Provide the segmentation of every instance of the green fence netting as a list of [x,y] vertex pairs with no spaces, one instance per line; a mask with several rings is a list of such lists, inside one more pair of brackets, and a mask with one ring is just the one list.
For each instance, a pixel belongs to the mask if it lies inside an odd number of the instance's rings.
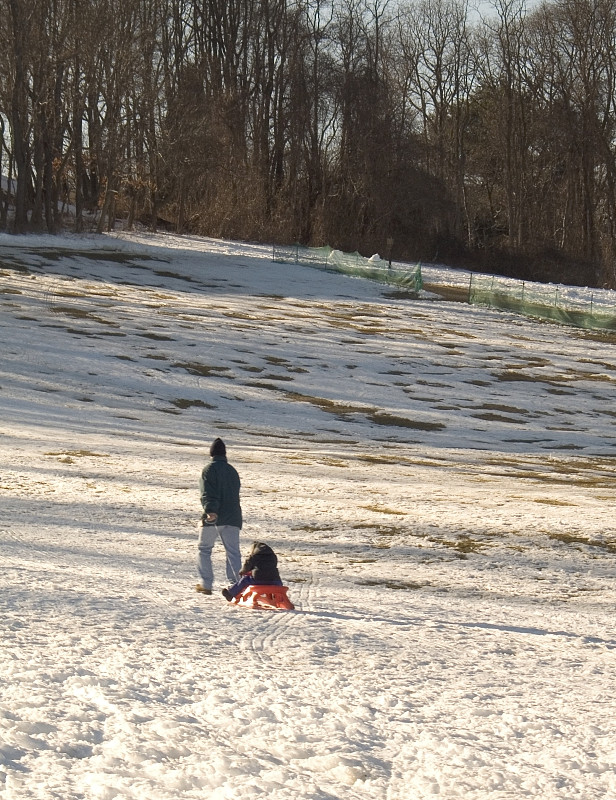
[[552,320],[582,328],[616,330],[616,295],[613,291],[528,282],[488,275],[471,274],[469,291],[469,303],[512,311],[529,316]]
[[273,249],[273,261],[281,263],[295,263],[308,265],[314,267],[403,287],[410,291],[417,292],[421,290],[423,286],[420,264],[402,268],[398,265],[393,267],[388,262],[378,258],[366,258],[357,253],[344,253],[329,247],[311,248],[299,245],[287,246],[275,245]]

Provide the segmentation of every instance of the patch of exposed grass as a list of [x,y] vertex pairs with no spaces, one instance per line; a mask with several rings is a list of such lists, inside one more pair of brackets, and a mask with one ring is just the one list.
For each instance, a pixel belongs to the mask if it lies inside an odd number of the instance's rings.
[[231,371],[229,367],[207,365],[196,362],[178,362],[171,365],[175,368],[182,369],[191,374],[203,377],[220,377],[220,373],[227,373]]
[[285,392],[285,396],[290,400],[294,402],[304,402],[315,406],[324,411],[344,416],[349,414],[358,413],[365,413],[370,409],[365,406],[360,406],[342,403],[330,399],[317,397],[294,392]]
[[546,383],[550,384],[554,382],[543,377],[541,377],[525,373],[518,370],[509,369],[504,371],[493,373],[496,379],[502,382],[525,382]]
[[498,411],[505,413],[509,413],[514,414],[518,413],[521,414],[528,414],[529,412],[520,408],[511,406],[494,403],[485,403],[478,407],[483,410]]
[[196,282],[191,277],[175,272],[168,271],[162,270],[155,270],[154,274],[161,277],[170,278],[190,283]]
[[355,581],[357,585],[376,586],[382,586],[390,589],[397,590],[415,591],[420,589],[426,585],[408,581],[378,580],[379,579],[364,579],[364,580]]
[[405,531],[396,526],[388,525],[370,524],[372,523],[357,523],[350,526],[354,530],[369,530],[374,531],[377,535],[389,537],[398,536],[405,533]]
[[56,289],[52,291],[48,297],[49,304],[53,304],[56,300],[56,298],[73,299],[79,299],[83,300],[87,299],[89,295],[82,291]]
[[465,558],[467,554],[480,552],[482,548],[486,546],[485,543],[479,542],[466,535],[462,535],[454,540],[450,540],[442,538],[432,537],[428,537],[428,541],[452,549],[457,553],[458,557]]
[[323,465],[343,468],[348,468],[348,461],[331,457],[324,457],[320,459],[320,463],[325,464]]
[[421,458],[414,459],[406,457],[399,458],[395,454],[389,455],[377,455],[376,454],[361,454],[357,456],[357,460],[373,464],[414,466],[429,467],[439,468],[443,463],[437,460],[432,460]]
[[455,330],[447,330],[446,335],[454,336],[471,340],[476,340],[477,338],[475,335],[465,331]]
[[428,386],[436,388],[442,388],[451,389],[452,387],[450,383],[445,383],[436,381],[432,381],[425,379],[418,379],[415,381],[416,385]]
[[270,373],[262,376],[264,380],[273,380],[286,382],[293,381],[293,377],[288,375],[278,375]]
[[338,526],[332,525],[298,525],[293,527],[293,531],[302,531],[305,533],[321,533],[325,531],[332,531]]
[[500,422],[510,424],[526,425],[526,421],[524,420],[507,417],[494,413],[487,412],[483,413],[471,414],[471,416],[476,419],[480,419],[484,421],[493,422]]
[[149,332],[145,333],[136,334],[141,337],[157,341],[175,341],[173,338],[167,335],[158,334],[153,332]]
[[246,383],[246,387],[247,386],[251,388],[264,389],[271,391],[280,391],[280,387],[276,384],[263,382],[259,381],[251,381]]
[[607,330],[599,331],[600,330],[593,331],[587,330],[589,331],[578,331],[577,335],[581,338],[608,343],[616,343],[616,332]]
[[[566,373],[554,374],[547,376],[540,376],[526,373],[516,368],[511,368],[492,374],[500,381],[517,381],[543,383],[553,387],[561,387],[564,385],[578,381],[589,381],[605,383],[613,383],[616,379],[612,376],[602,373],[596,373],[578,369],[569,369]],[[538,366],[543,366],[543,364],[538,364]]]
[[109,454],[95,452],[88,450],[69,450],[67,451],[55,451],[45,452],[44,455],[49,456],[61,456],[74,458],[79,457],[85,457],[108,458]]
[[[67,333],[80,337],[89,336],[93,338],[114,337],[118,337],[125,338],[127,334],[119,330],[107,331],[89,331],[85,329],[81,329],[66,327],[65,329]],[[48,327],[54,327],[53,325]]]
[[[275,356],[267,356],[263,359],[270,365],[283,367],[288,373],[306,373],[310,372],[306,368],[295,366],[291,362],[286,359]],[[282,378],[276,375],[269,375],[268,377],[279,380],[292,380],[292,378],[284,377]]]
[[287,359],[274,356],[266,356],[264,359],[266,362],[272,365],[287,365],[291,363]]
[[[245,312],[235,311],[227,311],[223,312],[223,316],[234,319],[249,321],[252,321],[257,319],[256,315],[252,315]],[[269,316],[267,319],[272,320]]]
[[[573,485],[577,487],[614,489],[616,485],[616,458],[610,457],[584,458],[579,457],[560,460],[553,456],[547,464],[531,464],[522,458],[518,459],[509,456],[501,459],[488,458],[485,463],[492,466],[500,467],[504,470],[512,469],[517,470],[516,477],[533,480],[540,483],[560,485]],[[506,474],[506,472],[497,472],[494,474]]]
[[442,430],[446,427],[444,423],[429,422],[418,420],[413,420],[379,411],[377,411],[367,415],[370,420],[374,423],[380,425],[399,427],[423,431],[435,431]]
[[376,513],[394,515],[406,516],[407,512],[396,509],[392,509],[376,505],[362,505],[359,507]]
[[198,399],[184,399],[180,398],[171,401],[172,405],[173,405],[181,409],[187,409],[193,407],[198,407],[205,408],[211,410],[215,409],[216,406],[207,403],[202,400]]
[[21,273],[19,274],[29,275],[31,272],[30,266],[24,261],[23,261],[17,257],[11,257],[9,261],[5,255],[0,263],[1,263],[4,268],[14,271]]
[[563,383],[579,381],[588,381],[606,383],[614,383],[615,379],[614,377],[603,373],[587,372],[589,371],[569,369],[567,372],[561,375],[553,376],[552,380],[558,383]]
[[66,306],[52,305],[49,310],[53,313],[60,313],[75,319],[79,319],[88,320],[112,327],[119,327],[118,324],[110,320],[94,315],[90,311],[71,306]]
[[578,535],[563,533],[556,533],[554,534],[549,534],[549,538],[569,545],[580,545],[602,549],[611,554],[616,554],[616,542],[610,541],[605,542]]
[[576,504],[571,502],[565,501],[560,500],[555,498],[534,498],[532,502],[554,506],[575,506]]
[[434,423],[411,419],[387,413],[373,407],[342,403],[330,399],[317,397],[288,391],[285,396],[291,401],[309,403],[344,420],[348,420],[351,415],[358,414],[363,415],[374,423],[380,425],[407,428],[416,430],[429,431],[441,430],[445,428],[444,423]]

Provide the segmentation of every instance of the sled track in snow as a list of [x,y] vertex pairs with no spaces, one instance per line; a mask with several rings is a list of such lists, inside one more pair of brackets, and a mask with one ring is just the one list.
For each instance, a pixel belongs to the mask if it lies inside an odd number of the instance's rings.
[[280,652],[281,648],[277,646],[277,642],[286,635],[289,629],[300,623],[301,614],[303,610],[313,610],[313,601],[317,594],[316,584],[312,572],[307,583],[292,583],[289,592],[290,599],[296,607],[296,611],[246,609],[249,613],[258,614],[258,633],[247,633],[243,638],[240,647],[254,654],[255,658],[262,662],[268,661],[272,655]]
[[315,602],[320,593],[319,588],[319,579],[316,579],[314,573],[310,572],[306,581],[302,582],[293,583],[291,589],[291,599],[298,610],[311,611],[315,611]]
[[249,613],[260,614],[257,635],[246,634],[240,646],[253,654],[257,660],[264,662],[268,661],[271,656],[276,654],[280,650],[275,645],[283,637],[286,630],[292,623],[292,612],[278,612],[266,610],[254,610]]
[[290,611],[258,609],[246,609],[241,611],[259,616],[255,628],[257,633],[251,632],[244,635],[240,647],[248,652],[252,652],[256,659],[262,662],[268,661],[271,656],[281,649],[275,645],[279,640],[284,637],[285,631],[297,622],[296,612]]
[[18,533],[12,528],[3,528],[0,532],[0,540],[4,540],[8,542],[14,543],[25,544],[25,538],[23,533]]

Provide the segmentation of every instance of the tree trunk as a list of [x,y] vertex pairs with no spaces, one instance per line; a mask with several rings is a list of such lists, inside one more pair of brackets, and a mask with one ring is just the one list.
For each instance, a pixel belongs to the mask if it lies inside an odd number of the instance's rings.
[[28,129],[28,111],[26,87],[25,44],[25,21],[23,17],[23,11],[19,0],[9,0],[14,50],[14,64],[15,72],[11,103],[11,114],[13,149],[16,174],[14,233],[23,233],[27,229],[28,219],[28,209],[27,196],[30,177],[30,155]]

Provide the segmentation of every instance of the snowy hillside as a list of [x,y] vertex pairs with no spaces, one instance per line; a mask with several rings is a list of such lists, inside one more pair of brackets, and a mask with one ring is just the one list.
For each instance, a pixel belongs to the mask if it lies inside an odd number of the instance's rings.
[[[271,261],[270,248],[187,238],[126,235],[84,238],[0,237],[0,543],[0,799],[5,800],[421,800],[437,795],[448,800],[596,800],[616,797],[615,579],[616,354],[614,338],[455,303],[409,299],[391,287]],[[243,552],[258,538],[273,545],[296,612],[265,612],[230,607],[220,594],[224,579],[222,547],[215,549],[216,593],[210,598],[194,593],[199,475],[213,437],[221,436],[242,479]]]

